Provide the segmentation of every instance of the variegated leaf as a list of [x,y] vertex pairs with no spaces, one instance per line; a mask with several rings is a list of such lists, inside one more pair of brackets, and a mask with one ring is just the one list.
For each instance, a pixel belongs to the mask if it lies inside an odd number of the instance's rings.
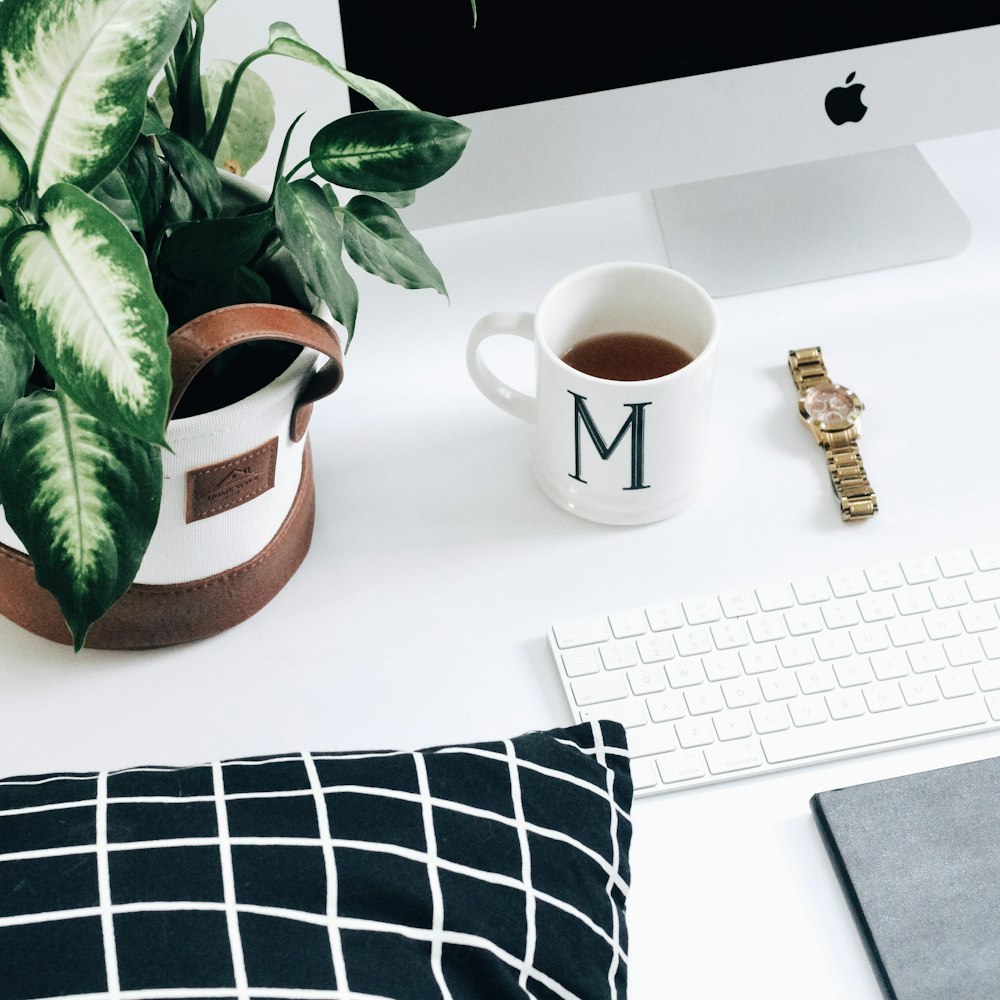
[[0,272],[9,304],[38,356],[54,380],[79,406],[105,421],[111,427],[153,443],[162,444],[171,384],[166,312],[156,295],[144,254],[120,220],[95,199],[69,184],[54,184],[39,202],[41,224],[11,234],[0,252]]
[[185,23],[190,7],[189,0],[6,0],[0,7],[0,127],[19,150],[30,171],[32,184],[40,194],[55,182],[66,180],[87,188],[99,182],[123,158],[142,127],[147,90],[154,75],[160,69]]
[[43,390],[22,399],[9,411],[0,440],[0,485],[6,518],[33,560],[38,582],[55,596],[71,631],[76,650],[83,645],[89,627],[122,596],[134,579],[158,517],[163,475],[159,449],[116,431],[79,408],[63,393]]
[[344,211],[344,240],[350,257],[367,271],[389,282],[409,289],[432,288],[447,296],[442,276],[417,240],[407,229],[399,215],[388,205],[379,199],[363,194],[350,199]]
[[275,207],[278,230],[283,243],[290,253],[312,292],[326,304],[335,318],[348,330],[348,346],[354,333],[359,297],[357,286],[342,261],[343,233],[341,225],[327,197],[319,186],[308,180],[287,181],[280,178],[275,191]]
[[426,112],[403,110],[381,110],[355,113],[333,121],[315,135],[310,146],[310,157],[313,168],[322,178],[340,186],[362,191],[405,191],[421,187],[443,175],[458,161],[469,138],[470,129],[454,120]]
[[270,27],[268,52],[293,58],[323,69],[369,100],[379,109],[403,109],[416,110],[416,106],[387,86],[379,82],[363,77],[333,63],[306,44],[294,27],[286,22],[275,22]]
[[20,329],[6,304],[0,301],[0,424],[2,424],[7,412],[23,394],[34,365],[34,353],[29,342]]
[[12,203],[18,201],[27,188],[28,184],[28,171],[22,156],[4,134],[0,131],[0,202]]

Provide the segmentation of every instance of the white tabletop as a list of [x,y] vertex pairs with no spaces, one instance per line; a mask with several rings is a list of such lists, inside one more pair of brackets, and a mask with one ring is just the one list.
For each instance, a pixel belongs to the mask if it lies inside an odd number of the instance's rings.
[[[422,240],[447,280],[451,298],[397,290],[365,276],[357,337],[348,354],[344,386],[317,408],[312,427],[319,507],[312,551],[288,587],[256,617],[220,637],[188,646],[146,653],[69,652],[0,621],[0,769],[6,774],[204,760],[295,748],[326,750],[419,746],[506,736],[572,722],[544,638],[547,625],[562,618],[998,539],[996,499],[1000,488],[994,427],[1000,330],[1000,131],[926,144],[923,150],[974,223],[971,247],[953,259],[719,300],[723,336],[717,392],[713,474],[705,494],[681,516],[649,526],[612,529],[559,511],[536,487],[529,466],[530,428],[490,405],[471,384],[463,363],[466,334],[479,315],[498,309],[531,309],[552,282],[582,265],[618,259],[666,262],[650,200],[638,195],[426,231]],[[630,995],[638,1000],[759,996],[775,1000],[878,1000],[880,993],[809,812],[808,797],[818,790],[997,754],[1000,737],[979,735],[638,800],[634,809]],[[869,524],[842,525],[819,451],[796,418],[787,350],[821,344],[832,374],[866,400],[861,449],[882,509]],[[504,361],[529,371],[530,347]]]

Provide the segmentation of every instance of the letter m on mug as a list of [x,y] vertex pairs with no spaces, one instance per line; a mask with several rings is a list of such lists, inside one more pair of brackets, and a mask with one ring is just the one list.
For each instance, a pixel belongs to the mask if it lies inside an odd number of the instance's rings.
[[586,404],[586,397],[567,390],[574,400],[574,430],[575,470],[569,477],[586,484],[582,474],[583,435],[580,430],[585,429],[601,460],[607,461],[627,435],[631,436],[630,484],[621,487],[625,490],[649,489],[649,484],[644,483],[644,440],[645,410],[651,402],[622,404],[629,413],[610,445],[607,444]]

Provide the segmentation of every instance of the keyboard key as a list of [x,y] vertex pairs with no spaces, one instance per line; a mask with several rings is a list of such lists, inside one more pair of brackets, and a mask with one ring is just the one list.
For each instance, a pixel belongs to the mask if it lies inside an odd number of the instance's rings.
[[820,611],[814,607],[804,607],[790,610],[785,612],[785,619],[789,634],[794,637],[800,637],[805,635],[823,632],[824,624]]
[[724,707],[722,695],[718,686],[706,684],[698,687],[687,688],[682,692],[690,715],[695,716],[705,715],[720,711]]
[[771,613],[756,616],[748,621],[748,629],[754,642],[762,643],[785,638],[787,633],[783,616],[777,613]]
[[743,652],[728,651],[702,657],[702,664],[708,679],[715,682],[740,677],[743,672],[741,661]]
[[962,634],[962,623],[957,611],[951,609],[923,616],[922,620],[928,635],[932,640],[938,640],[956,637]]
[[916,706],[930,703],[938,700],[940,696],[940,690],[934,681],[932,677],[909,677],[900,681],[900,690],[907,705]]
[[860,614],[855,601],[839,601],[824,605],[821,610],[826,627],[832,629],[837,629],[858,625],[860,621]]
[[862,571],[842,571],[829,575],[828,579],[834,596],[841,599],[860,596],[868,591],[867,581]]
[[642,663],[650,663],[671,659],[675,657],[675,646],[669,635],[656,634],[652,635],[644,635],[636,640],[637,650]]
[[791,724],[787,709],[784,705],[770,705],[766,706],[756,706],[750,709],[752,720],[756,729],[759,734],[765,734],[782,731],[790,728]]
[[756,614],[758,610],[757,605],[752,592],[736,592],[720,595],[720,602],[723,613],[727,618],[747,617]]
[[651,723],[643,727],[628,731],[627,738],[630,757],[635,758],[673,751],[677,745],[673,724],[655,724]]
[[666,691],[667,685],[667,680],[661,665],[657,664],[650,666],[638,667],[627,671],[628,683],[634,695],[641,696],[650,695]]
[[770,612],[789,609],[795,605],[794,595],[790,585],[784,584],[782,585],[773,585],[757,588],[756,595],[759,604],[763,612]]
[[710,633],[716,649],[723,650],[733,649],[746,646],[750,640],[746,627],[741,622],[721,622],[710,625]]
[[614,701],[626,698],[628,694],[623,675],[604,673],[574,680],[570,684],[577,705],[584,707],[590,706],[601,702]]
[[860,690],[846,690],[826,695],[827,708],[831,718],[835,720],[840,720],[864,715],[867,710],[867,706]]
[[711,719],[702,718],[686,720],[675,723],[678,744],[685,749],[689,749],[712,744],[715,740],[715,730]]
[[678,689],[703,683],[706,679],[703,667],[700,662],[693,660],[688,660],[668,663],[665,668],[668,682],[672,688]]
[[706,768],[703,753],[674,753],[656,758],[656,765],[661,780],[664,784],[668,784],[700,778],[706,776]]
[[572,678],[598,673],[601,668],[595,648],[591,646],[576,649],[563,653],[561,657],[566,675]]
[[1000,569],[1000,545],[988,545],[976,547],[971,551],[979,569],[984,572]]
[[658,784],[658,776],[655,763],[651,758],[639,758],[631,761],[630,769],[633,786],[636,791],[654,789]]
[[744,672],[749,675],[757,675],[778,670],[780,665],[775,650],[773,646],[758,646],[739,650],[739,659]]
[[973,601],[978,602],[995,600],[1000,599],[1000,569],[974,577],[965,581],[966,586]]
[[940,572],[936,559],[932,557],[922,557],[902,561],[901,566],[906,582],[912,585],[933,582],[939,578]]
[[897,710],[903,708],[903,702],[899,686],[895,684],[878,684],[865,687],[861,691],[868,709],[874,713]]
[[755,679],[748,678],[723,682],[721,686],[726,705],[732,709],[743,708],[758,704],[762,699],[760,685]]
[[636,665],[638,661],[635,644],[626,640],[605,645],[600,647],[600,654],[606,670],[622,669]]
[[609,638],[609,632],[607,619],[603,617],[591,617],[577,619],[561,623],[553,627],[553,633],[557,646],[561,649],[565,649],[604,641]]
[[849,633],[856,652],[860,654],[868,654],[888,650],[890,646],[890,640],[887,628],[883,623],[875,623],[871,625],[864,625],[851,629]]
[[945,699],[949,699],[970,696],[978,693],[978,687],[971,669],[967,667],[962,667],[936,674],[937,682]]
[[943,576],[949,578],[969,575],[975,572],[977,567],[971,551],[967,550],[955,550],[950,552],[938,554],[937,561]]
[[713,716],[713,723],[720,741],[729,741],[747,738],[752,736],[754,732],[749,712],[744,710],[732,712],[726,712]]
[[911,712],[888,712],[811,728],[805,732],[797,730],[761,736],[762,749],[768,761],[773,764],[853,750],[936,733],[980,726],[990,718],[985,704],[972,699],[961,699],[953,702],[939,702]]
[[707,624],[718,621],[721,616],[721,608],[716,597],[704,597],[682,602],[682,607],[688,624],[693,626]]
[[705,757],[709,770],[714,774],[724,774],[763,766],[764,759],[757,741],[747,740],[734,743],[716,745],[705,750]]
[[681,628],[687,624],[679,601],[665,604],[661,604],[646,608],[645,613],[651,629],[655,631],[666,631]]
[[858,607],[864,621],[868,623],[891,620],[897,616],[897,607],[891,594],[885,593],[872,593],[858,598]]
[[943,646],[945,654],[950,665],[955,668],[974,664],[983,660],[982,647],[974,636],[963,636],[943,641]]
[[798,696],[800,692],[793,671],[782,671],[765,675],[758,678],[758,682],[764,699],[769,702],[784,700]]
[[828,601],[832,595],[828,582],[823,576],[797,580],[792,582],[793,593],[798,603],[804,605]]
[[908,615],[928,613],[934,609],[934,604],[930,590],[927,586],[916,586],[914,587],[907,587],[894,592],[893,596],[900,614]]
[[799,668],[796,672],[797,679],[804,695],[810,695],[824,693],[834,690],[837,686],[832,668],[827,664],[819,664],[812,666]]
[[866,568],[864,572],[872,591],[880,592],[903,586],[906,582],[899,564],[889,563]]
[[679,720],[684,718],[686,714],[686,706],[681,695],[672,692],[668,692],[661,695],[650,697],[645,699],[646,708],[652,722],[663,722]]
[[631,699],[627,700],[604,703],[596,707],[581,709],[580,714],[581,721],[608,719],[620,722],[626,729],[630,729],[648,724],[648,720],[642,703]]
[[776,651],[783,666],[787,668],[798,667],[814,663],[816,659],[816,654],[812,643],[807,640],[786,640],[776,644]]
[[627,611],[609,615],[609,623],[614,637],[618,639],[632,638],[643,635],[647,632],[648,624],[644,614],[639,611]]
[[910,674],[910,662],[904,651],[893,650],[873,654],[868,658],[877,680],[884,681],[905,677]]
[[793,726],[801,728],[824,724],[829,718],[824,699],[816,697],[803,699],[789,703],[788,707]]
[[713,651],[713,646],[708,628],[685,629],[674,633],[674,639],[677,650],[680,656],[687,657],[709,653]]
[[942,580],[930,585],[929,590],[937,608],[944,609],[958,607],[968,603],[969,593],[966,583],[961,580]]

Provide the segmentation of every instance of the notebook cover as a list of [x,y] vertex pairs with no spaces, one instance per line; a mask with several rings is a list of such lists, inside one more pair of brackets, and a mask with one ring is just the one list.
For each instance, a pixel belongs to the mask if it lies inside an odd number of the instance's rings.
[[886,997],[890,1000],[998,1000],[1000,996],[1000,757],[817,793],[810,803]]

